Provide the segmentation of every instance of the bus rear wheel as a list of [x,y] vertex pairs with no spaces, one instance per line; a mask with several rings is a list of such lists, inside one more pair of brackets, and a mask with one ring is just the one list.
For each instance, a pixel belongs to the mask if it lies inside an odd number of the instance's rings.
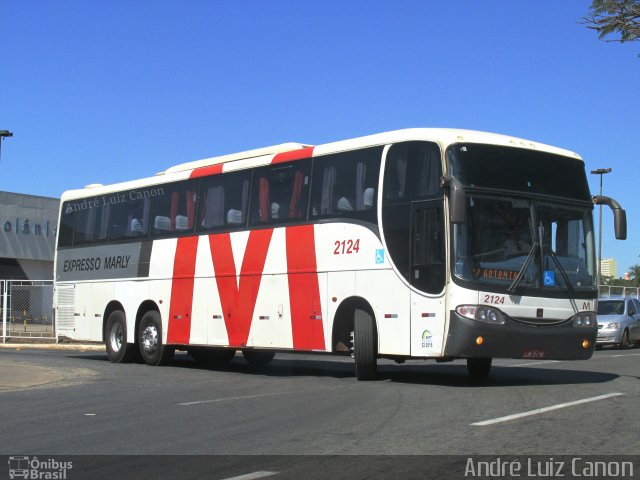
[[174,347],[162,344],[162,326],[159,312],[155,311],[148,311],[143,316],[140,322],[138,332],[138,341],[142,357],[145,363],[154,366],[167,364],[172,360],[174,353]]
[[363,310],[355,310],[354,317],[354,331],[353,344],[355,363],[356,378],[359,380],[375,380],[377,373],[376,344],[375,326],[373,316]]
[[467,358],[467,369],[469,374],[473,380],[477,380],[479,381],[488,379],[492,364],[492,358]]
[[114,363],[127,363],[133,361],[136,357],[137,353],[137,349],[136,345],[127,343],[127,338],[126,317],[124,312],[120,310],[112,311],[108,317],[105,329],[105,344],[109,360]]
[[210,367],[218,367],[223,366],[230,362],[235,357],[236,350],[232,349],[219,348],[197,347],[191,347],[188,351],[192,358],[197,362]]
[[258,366],[262,366],[266,365],[272,361],[276,353],[272,351],[248,350],[243,350],[242,352],[244,357],[251,365]]

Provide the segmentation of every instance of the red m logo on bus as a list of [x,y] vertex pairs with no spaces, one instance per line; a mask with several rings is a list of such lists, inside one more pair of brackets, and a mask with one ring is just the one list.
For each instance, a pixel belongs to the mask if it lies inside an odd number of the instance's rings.
[[[245,347],[247,343],[262,279],[266,259],[273,235],[273,228],[250,231],[239,272],[235,263],[230,232],[208,236],[209,249],[214,267],[217,289],[212,295],[219,295],[230,347]],[[316,262],[314,229],[313,225],[286,227],[286,245],[288,289],[293,343],[294,349],[302,350],[325,349],[321,304]],[[167,344],[188,345],[190,336],[193,301],[210,301],[205,298],[193,298],[196,259],[199,237],[184,237],[178,239],[175,257],[167,338]],[[276,298],[284,297],[284,292],[268,292]]]

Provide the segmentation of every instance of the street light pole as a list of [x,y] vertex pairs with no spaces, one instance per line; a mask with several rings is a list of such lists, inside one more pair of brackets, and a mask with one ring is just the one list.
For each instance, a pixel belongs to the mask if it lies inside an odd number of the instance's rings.
[[7,130],[0,130],[0,161],[1,159],[1,151],[2,141],[6,138],[13,137],[13,133]]
[[[601,279],[602,240],[602,204],[600,204],[599,209],[599,227],[598,250],[597,279],[597,285],[600,285]],[[613,170],[610,168],[599,168],[601,169],[592,170],[590,174],[600,175],[600,196],[602,196],[603,188],[603,175],[611,172]]]

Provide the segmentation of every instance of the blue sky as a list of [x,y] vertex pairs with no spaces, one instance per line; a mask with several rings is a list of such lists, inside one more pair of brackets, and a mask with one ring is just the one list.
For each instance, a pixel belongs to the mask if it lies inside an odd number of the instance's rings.
[[[407,127],[460,127],[514,135],[574,150],[583,155],[588,170],[612,166],[613,173],[605,176],[604,192],[619,199],[629,216],[629,236],[626,242],[613,240],[612,214],[604,210],[603,257],[615,256],[621,273],[630,265],[640,262],[640,214],[638,152],[635,142],[640,139],[640,44],[605,43],[578,21],[588,12],[590,0],[382,1],[332,0],[314,1],[116,0],[104,1],[0,0],[0,129],[12,130],[15,136],[3,142],[0,170],[0,190],[51,196],[92,183],[112,183],[147,176],[178,163],[289,141],[316,144]],[[592,193],[598,190],[598,178],[589,175]]]

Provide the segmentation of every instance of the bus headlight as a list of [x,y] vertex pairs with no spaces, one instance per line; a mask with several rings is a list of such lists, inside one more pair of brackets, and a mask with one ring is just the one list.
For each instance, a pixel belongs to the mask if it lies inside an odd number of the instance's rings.
[[504,324],[505,320],[504,315],[497,309],[483,305],[461,305],[456,308],[456,312],[461,316],[470,319],[492,324]]
[[572,317],[574,326],[579,327],[593,327],[596,323],[596,316],[595,312],[580,312]]

